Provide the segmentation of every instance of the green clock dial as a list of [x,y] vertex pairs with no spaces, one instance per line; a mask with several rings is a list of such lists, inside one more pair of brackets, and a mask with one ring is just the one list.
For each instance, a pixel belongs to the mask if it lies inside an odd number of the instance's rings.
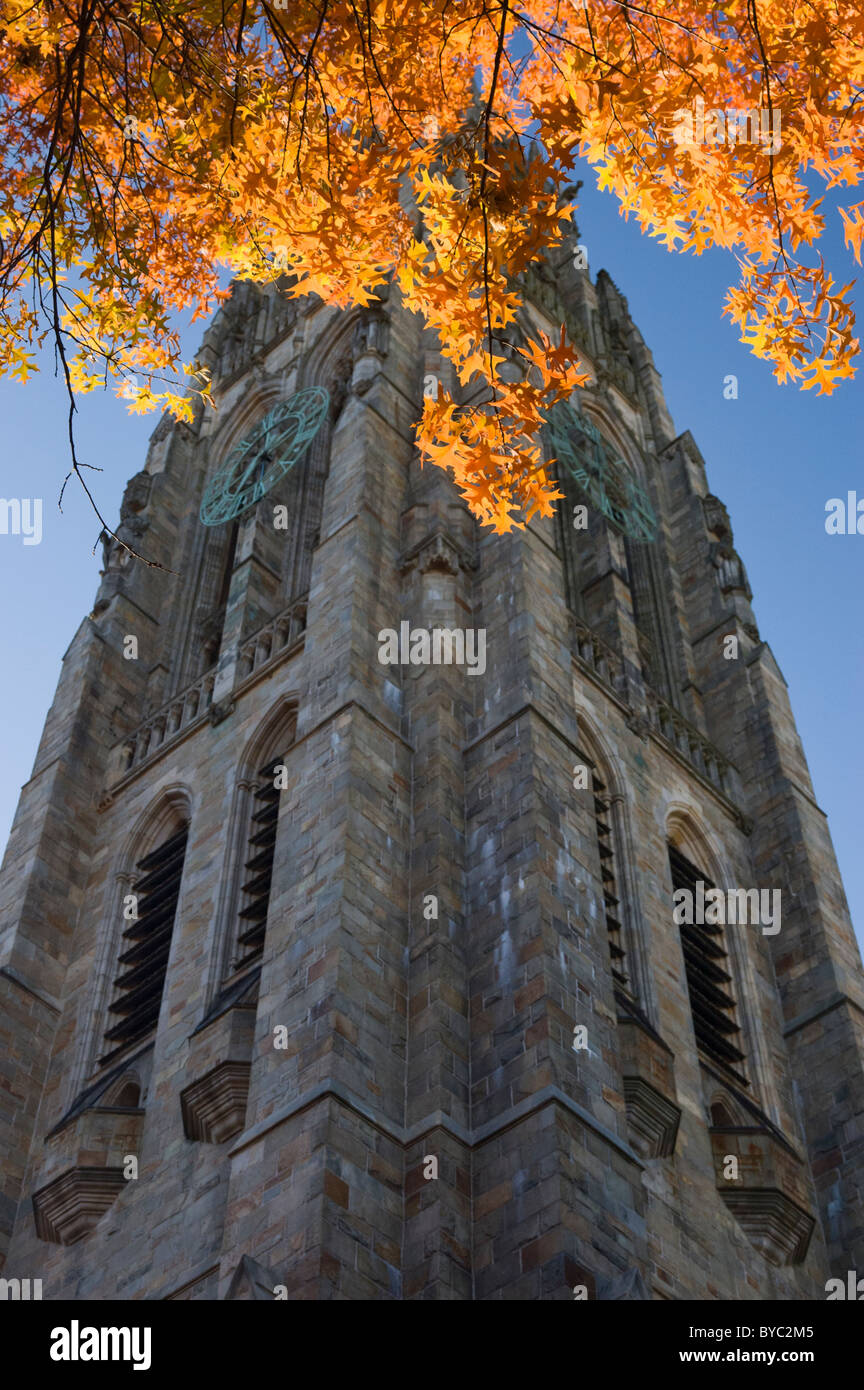
[[233,519],[250,508],[278,482],[298,460],[322,424],[329,402],[329,394],[324,388],[314,387],[302,390],[272,408],[258,423],[250,435],[235,446],[224,463],[206,487],[200,509],[200,521],[206,525],[218,525]]
[[653,542],[657,528],[657,520],[649,498],[626,464],[588,418],[567,402],[561,402],[547,412],[547,432],[551,450],[561,467],[565,468],[593,507],[600,511],[614,527],[637,541]]

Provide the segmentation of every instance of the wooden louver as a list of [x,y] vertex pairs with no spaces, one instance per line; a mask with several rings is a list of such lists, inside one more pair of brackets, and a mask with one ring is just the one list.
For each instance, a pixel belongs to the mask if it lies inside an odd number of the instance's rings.
[[616,987],[629,997],[630,993],[620,913],[620,903],[615,871],[615,860],[611,820],[611,808],[605,786],[595,773],[593,780],[595,826],[599,853],[604,906],[612,973]]
[[237,958],[234,963],[236,970],[255,962],[263,952],[270,895],[279,806],[279,791],[274,784],[277,769],[283,762],[280,754],[259,771],[260,784],[254,793],[250,835],[248,843],[249,857],[243,866],[250,876],[242,885],[243,905],[239,913],[240,923]]
[[116,1044],[100,1060],[101,1066],[125,1048],[153,1031],[157,1024],[167,968],[188,835],[188,825],[185,825],[156,849],[140,860],[136,866],[141,876],[133,883],[133,891],[137,898],[137,920],[130,922],[123,935],[123,949],[118,961],[122,969],[115,982],[116,997],[108,1012],[115,1020],[105,1033],[105,1042]]
[[[680,926],[686,978],[697,1045],[704,1056],[743,1086],[749,1085],[740,1068],[745,1056],[736,1044],[741,1032],[737,1022],[735,1001],[729,989],[732,979],[727,969],[728,957],[725,950],[723,927],[718,924],[691,925],[684,923]],[[702,881],[705,894],[715,886],[674,847],[669,846],[669,857],[673,890],[687,889],[695,904],[697,882]]]

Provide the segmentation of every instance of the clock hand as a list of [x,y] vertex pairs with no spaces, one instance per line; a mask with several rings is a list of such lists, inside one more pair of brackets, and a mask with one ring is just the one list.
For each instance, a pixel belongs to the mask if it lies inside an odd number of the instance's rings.
[[[231,486],[231,492],[235,494],[241,491],[246,485],[257,467],[259,467],[259,473],[258,482],[261,483],[264,469],[264,465],[272,462],[274,450],[270,448],[276,434],[276,442],[285,436],[286,430],[277,432],[272,425],[265,425],[260,434],[260,444],[253,454],[251,461]],[[250,441],[250,449],[254,449],[254,441]]]
[[246,467],[243,472],[232,485],[230,490],[234,493],[241,491],[245,486],[259,464],[262,460],[262,452],[257,451],[253,452],[251,461]]

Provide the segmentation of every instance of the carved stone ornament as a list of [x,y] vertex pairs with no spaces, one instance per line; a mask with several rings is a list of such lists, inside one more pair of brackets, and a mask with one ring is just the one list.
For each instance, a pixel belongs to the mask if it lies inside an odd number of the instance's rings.
[[719,538],[727,538],[731,543],[732,537],[732,528],[727,508],[718,497],[709,493],[702,499],[706,525],[709,531]]
[[710,1130],[717,1188],[724,1202],[755,1248],[771,1263],[777,1265],[797,1265],[805,1258],[815,1222],[810,1212],[805,1166],[791,1148],[764,1126],[714,1126]]
[[649,739],[651,732],[651,726],[647,718],[640,712],[633,710],[626,717],[625,721],[627,726],[641,741],[645,742]]
[[671,1051],[633,1004],[618,1014],[623,1087],[627,1112],[630,1141],[641,1158],[667,1157],[674,1152],[681,1113],[677,1098],[674,1074],[674,1059]]
[[226,1060],[218,1064],[206,1075],[186,1088],[180,1095],[185,1134],[188,1139],[217,1144],[223,1143],[242,1131],[243,1127],[249,1086],[250,1062]]
[[134,514],[141,512],[148,505],[152,484],[152,478],[147,472],[143,471],[133,476],[129,481],[124,492],[120,510],[121,519],[125,520]]
[[235,703],[233,699],[229,698],[221,701],[212,703],[209,709],[209,717],[211,724],[216,725],[220,723],[232,713],[235,707]]
[[749,601],[752,597],[752,593],[743,561],[730,543],[716,541],[711,543],[710,553],[711,561],[717,572],[717,580],[722,593],[742,592]]
[[363,310],[354,328],[352,340],[352,351],[355,359],[367,353],[374,353],[383,358],[389,352],[389,315],[385,309],[376,303]]
[[706,526],[709,532],[715,539],[711,541],[709,553],[712,564],[716,570],[719,587],[723,593],[736,592],[743,593],[749,602],[752,596],[745,567],[733,544],[733,533],[727,508],[714,494],[707,494],[702,500]]
[[32,1196],[37,1232],[40,1239],[57,1244],[70,1245],[88,1235],[111,1205],[125,1185],[123,1168],[76,1167],[61,1175]]
[[432,572],[444,573],[456,576],[460,570],[470,570],[476,568],[476,562],[465,552],[461,546],[440,530],[425,538],[404,555],[400,561],[400,572],[405,574],[415,569],[421,574]]

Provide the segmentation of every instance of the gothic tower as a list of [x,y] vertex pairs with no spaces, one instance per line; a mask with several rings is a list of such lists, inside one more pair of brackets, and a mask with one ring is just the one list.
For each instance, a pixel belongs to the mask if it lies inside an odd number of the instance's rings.
[[[673,427],[652,358],[609,276],[576,269],[571,244],[526,274],[523,328],[566,325],[591,370],[591,382],[548,427],[568,459],[558,515],[501,538],[478,528],[444,473],[418,464],[413,433],[426,381],[450,381],[434,342],[392,293],[353,313],[239,284],[205,336],[200,358],[213,372],[218,412],[200,410],[192,426],[162,420],[122,502],[120,534],[166,569],[147,568],[107,541],[97,602],[70,644],[31,778],[23,791],[0,881],[0,1042],[3,1046],[0,1225],[7,1277],[41,1277],[45,1298],[290,1299],[571,1299],[580,1286],[589,1298],[822,1299],[827,1276],[863,1268],[864,982],[825,818],[815,801],[780,670],[756,625],[746,573],[694,439]],[[252,506],[205,526],[198,513],[218,477],[262,478],[301,392],[315,405],[297,461]],[[679,909],[715,888],[727,906],[702,922]],[[753,921],[763,890],[783,909]]]

